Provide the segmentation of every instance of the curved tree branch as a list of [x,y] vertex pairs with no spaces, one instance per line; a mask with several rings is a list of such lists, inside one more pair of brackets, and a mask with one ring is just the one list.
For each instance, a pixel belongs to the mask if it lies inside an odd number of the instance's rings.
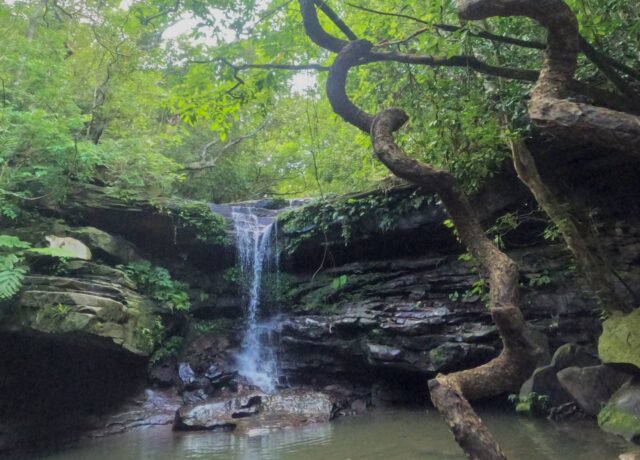
[[347,44],[337,57],[332,65],[326,85],[326,89],[329,100],[335,113],[349,123],[355,126],[366,133],[370,133],[371,126],[373,122],[373,117],[352,103],[346,92],[346,82],[349,70],[359,61],[365,58],[370,52],[373,43],[363,40],[359,40]]
[[540,76],[533,89],[529,106],[529,115],[534,125],[564,137],[589,141],[622,150],[631,154],[640,155],[640,117],[617,111],[576,102],[566,99],[575,71],[580,43],[577,20],[574,14],[562,0],[538,0],[534,2],[527,0],[458,0],[458,9],[461,19],[472,20],[480,20],[498,16],[503,17],[522,16],[531,18],[547,29],[547,48]]
[[340,39],[326,32],[319,21],[314,0],[299,0],[301,12],[303,19],[303,23],[306,33],[313,42],[322,48],[337,53],[348,43],[347,41]]
[[440,375],[429,381],[430,398],[451,429],[457,441],[471,459],[484,460],[502,460],[507,458],[467,401],[516,391],[531,373],[542,355],[542,351],[531,334],[518,305],[519,270],[515,262],[497,248],[482,229],[478,218],[454,176],[447,171],[435,168],[406,156],[393,140],[393,132],[399,129],[409,118],[401,109],[387,109],[374,118],[371,133],[375,154],[395,175],[433,191],[441,198],[459,233],[460,238],[478,263],[489,280],[490,292],[489,308],[503,343],[503,349],[499,356],[484,365],[446,375]]
[[208,160],[203,160],[208,154],[208,150],[216,144],[217,140],[212,141],[207,143],[204,147],[201,155],[202,161],[185,164],[182,169],[184,171],[199,171],[214,168],[221,157],[225,153],[238,144],[259,134],[267,125],[267,120],[265,120],[255,129],[248,133],[235,138],[226,143],[221,149],[217,151],[214,157]]
[[409,118],[401,109],[388,109],[373,117],[355,105],[348,97],[345,88],[348,70],[363,60],[371,50],[372,43],[363,40],[350,43],[343,48],[332,65],[327,82],[327,93],[334,111],[348,122],[371,135],[375,154],[395,175],[438,194],[454,222],[462,241],[480,265],[483,273],[489,278],[490,294],[489,307],[503,342],[503,349],[498,357],[479,367],[446,375],[439,375],[429,382],[430,394],[433,402],[451,428],[458,442],[470,458],[480,460],[506,460],[500,448],[471,407],[467,399],[477,399],[517,390],[534,369],[541,355],[541,350],[531,334],[518,307],[518,294],[519,272],[517,265],[488,238],[481,226],[478,218],[454,176],[449,172],[418,161],[409,157],[395,144],[393,133],[402,127]]
[[321,0],[314,0],[319,9],[341,30],[349,40],[353,41],[359,39],[355,34],[341,18],[329,7],[325,1]]

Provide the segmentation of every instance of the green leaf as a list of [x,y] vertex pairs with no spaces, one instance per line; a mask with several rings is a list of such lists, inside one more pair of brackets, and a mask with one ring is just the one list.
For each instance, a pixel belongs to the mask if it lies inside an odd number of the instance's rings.
[[27,249],[31,247],[31,244],[20,239],[14,236],[8,235],[0,235],[0,248],[9,249]]
[[74,258],[75,254],[67,249],[59,248],[31,248],[27,250],[30,253],[38,254],[39,255],[60,258]]
[[11,269],[7,269],[4,267],[0,269],[0,300],[5,300],[14,296],[20,289],[22,285],[22,282],[27,271],[25,267],[14,267]]

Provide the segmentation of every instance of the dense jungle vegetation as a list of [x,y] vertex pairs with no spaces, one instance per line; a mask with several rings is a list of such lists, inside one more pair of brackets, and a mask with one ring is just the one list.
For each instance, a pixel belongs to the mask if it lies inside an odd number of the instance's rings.
[[[298,1],[56,1],[6,1],[0,7],[0,48],[0,212],[6,219],[14,216],[20,203],[43,196],[61,200],[76,181],[106,185],[112,193],[122,197],[176,195],[220,202],[269,196],[296,197],[363,190],[386,185],[389,172],[370,156],[369,140],[335,116],[322,92],[331,55],[312,44],[301,25]],[[380,63],[356,68],[349,81],[349,92],[365,107],[400,105],[410,112],[412,122],[401,142],[416,156],[452,170],[468,188],[475,188],[509,156],[506,138],[512,131],[529,129],[525,105],[531,79],[504,79],[482,73],[472,62],[452,67],[413,66],[403,63]],[[448,56],[467,55],[492,66],[538,70],[545,31],[530,21],[502,19],[461,24],[452,1],[406,2],[394,6],[382,1],[334,4],[356,35],[371,38],[380,49]],[[640,38],[640,25],[633,2],[618,0],[571,0],[569,4],[578,15],[582,35],[618,69],[623,69],[620,79],[631,87],[638,84],[635,64]],[[592,62],[582,56],[576,79],[599,88],[617,90]],[[329,30],[338,30],[324,15],[321,19]]]

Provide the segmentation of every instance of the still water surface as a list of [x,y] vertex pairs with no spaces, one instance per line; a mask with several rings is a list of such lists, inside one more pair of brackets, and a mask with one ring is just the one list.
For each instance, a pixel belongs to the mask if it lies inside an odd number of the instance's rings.
[[[209,433],[205,432],[173,433],[169,427],[145,429],[118,436],[74,445],[61,452],[40,458],[48,460],[308,460],[465,460],[437,413],[412,410],[374,410],[363,416],[343,418],[331,423],[316,424],[248,436],[238,436],[228,433]],[[492,431],[502,444],[510,460],[615,460],[619,454],[631,448],[622,440],[601,432],[594,423],[574,424],[554,424],[541,420],[534,420],[497,412],[486,412],[481,415]]]

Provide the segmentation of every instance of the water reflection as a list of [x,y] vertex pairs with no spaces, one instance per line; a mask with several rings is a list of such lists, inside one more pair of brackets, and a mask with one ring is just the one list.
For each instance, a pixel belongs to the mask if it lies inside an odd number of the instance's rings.
[[[389,410],[371,412],[365,416],[341,419],[334,422],[268,432],[256,430],[245,436],[237,436],[230,433],[172,433],[168,427],[142,430],[124,435],[81,444],[59,454],[42,457],[48,460],[188,460],[414,460],[465,460],[455,442],[436,412]],[[486,412],[483,417],[504,448],[510,460],[615,460],[620,453],[631,448],[624,440],[604,434],[591,422],[581,424],[555,425],[548,422],[515,417],[510,414]]]

